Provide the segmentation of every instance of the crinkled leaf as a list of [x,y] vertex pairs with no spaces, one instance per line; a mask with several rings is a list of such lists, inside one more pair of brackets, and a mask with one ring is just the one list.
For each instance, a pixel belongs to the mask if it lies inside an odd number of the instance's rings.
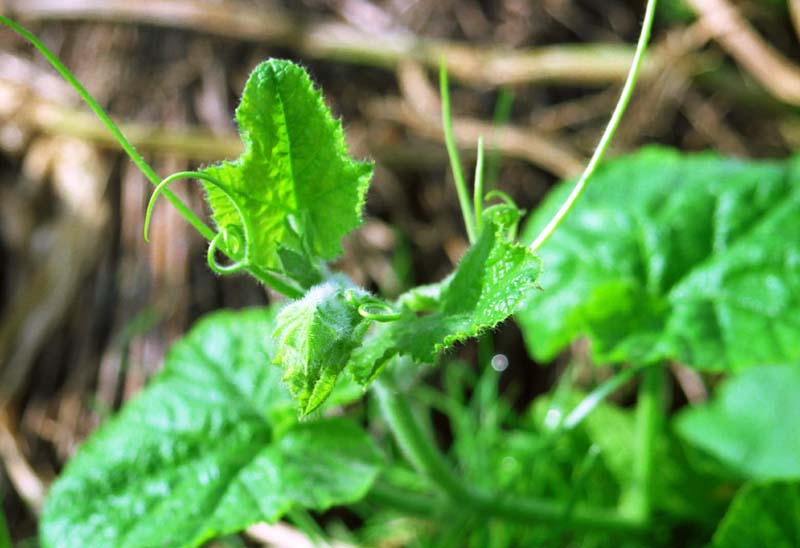
[[[373,168],[372,163],[358,162],[349,158],[340,121],[335,120],[304,69],[288,61],[273,59],[258,65],[247,82],[236,116],[245,150],[238,160],[208,167],[203,171],[229,188],[250,220],[254,232],[251,236],[251,258],[256,265],[267,269],[280,270],[303,280],[319,278],[310,266],[316,258],[331,260],[341,252],[341,238],[361,222],[361,210]],[[207,184],[206,188],[213,218],[219,227],[235,226],[243,230],[242,221],[228,198],[217,187]],[[298,253],[310,258],[304,262],[297,257]],[[305,266],[300,277],[295,270],[300,266]],[[294,253],[281,253],[284,247]]]
[[286,306],[278,316],[274,337],[279,346],[274,362],[285,369],[284,378],[299,404],[301,415],[306,415],[318,408],[333,390],[337,377],[347,363],[353,350],[361,343],[369,323],[358,311],[358,298],[367,295],[364,291],[352,287],[337,278],[314,287],[301,299]]
[[[532,356],[547,361],[578,336],[588,336],[595,361],[643,363],[670,358],[707,370],[740,369],[751,365],[800,358],[800,274],[800,180],[796,162],[762,162],[725,159],[713,154],[683,155],[665,148],[647,148],[632,156],[614,160],[601,168],[573,211],[540,251],[545,268],[540,283],[545,291],[534,293],[517,314]],[[522,239],[530,241],[562,202],[572,184],[566,184],[557,189],[535,214]]]
[[772,482],[768,483],[748,483],[737,494],[714,536],[712,544],[713,548],[748,548],[759,547],[782,548],[794,548],[800,545],[800,482]]
[[675,419],[678,433],[691,443],[711,454],[745,477],[755,479],[800,479],[800,436],[796,435],[795,428],[800,422],[800,365],[772,365],[758,367],[743,371],[724,382],[710,403],[686,409]]
[[113,419],[99,429],[72,459],[50,492],[41,523],[41,537],[45,547],[74,548],[194,547],[213,537],[237,531],[261,520],[274,521],[294,504],[319,510],[356,500],[363,496],[378,473],[379,457],[368,436],[356,425],[342,418],[297,424],[291,397],[280,381],[280,370],[270,363],[276,351],[271,337],[275,314],[267,310],[216,313],[202,321],[168,353],[163,371]]
[[401,296],[400,304],[424,300],[426,311],[419,315],[409,306],[404,307],[401,318],[393,322],[377,326],[375,333],[354,353],[349,368],[355,379],[364,384],[372,380],[389,359],[398,354],[411,356],[414,360],[424,363],[433,363],[438,353],[459,342],[472,338],[504,321],[514,310],[526,293],[533,289],[541,268],[540,261],[527,248],[506,240],[503,233],[509,228],[495,223],[493,217],[486,217],[486,226],[475,245],[467,252],[455,272],[438,287],[438,298],[436,288],[426,287],[423,298],[416,294]]

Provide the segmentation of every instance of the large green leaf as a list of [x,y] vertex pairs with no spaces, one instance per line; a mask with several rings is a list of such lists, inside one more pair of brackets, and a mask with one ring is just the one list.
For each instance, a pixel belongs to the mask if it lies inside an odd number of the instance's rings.
[[795,548],[800,545],[800,482],[771,482],[769,483],[748,483],[740,490],[714,536],[712,544],[713,548],[749,548],[758,547],[781,548]]
[[141,548],[197,546],[207,539],[242,529],[257,521],[274,521],[295,504],[317,510],[362,498],[378,472],[379,458],[369,438],[356,425],[342,418],[297,424],[292,399],[280,381],[281,370],[271,364],[276,348],[271,339],[275,313],[268,310],[252,310],[239,313],[223,312],[206,318],[169,351],[163,372],[115,418],[106,424],[77,452],[51,490],[42,520],[41,535],[45,547]]
[[433,363],[438,353],[458,343],[474,337],[504,321],[514,310],[524,296],[534,287],[541,268],[540,261],[529,250],[506,239],[507,226],[495,223],[496,217],[486,216],[484,229],[478,240],[465,255],[452,275],[438,286],[423,288],[427,296],[428,309],[419,314],[409,302],[418,299],[419,291],[399,298],[403,309],[401,317],[390,323],[377,326],[376,332],[353,355],[349,368],[356,380],[365,384],[373,379],[384,365],[395,355],[408,355],[422,363]]
[[709,404],[685,409],[676,419],[676,430],[688,441],[711,454],[745,477],[755,479],[800,479],[800,437],[796,433],[800,420],[800,365],[773,365],[753,368],[739,373],[725,382]]
[[[372,164],[354,161],[349,157],[340,121],[335,120],[304,69],[288,61],[273,59],[258,65],[247,82],[236,116],[245,150],[239,159],[206,168],[204,172],[224,184],[240,204],[252,224],[251,246],[252,260],[262,268],[281,270],[295,278],[308,278],[304,263],[312,264],[315,258],[334,259],[341,251],[340,238],[360,223],[364,197],[373,169]],[[218,187],[207,184],[208,199],[216,224],[221,228],[233,226],[243,230],[242,222],[232,203]]]
[[[713,154],[683,155],[668,149],[651,147],[629,157],[616,159],[602,167],[574,210],[540,251],[545,270],[540,282],[545,291],[534,293],[517,314],[531,354],[539,360],[549,360],[581,334],[589,338],[594,359],[603,362],[645,362],[671,358],[705,370],[741,369],[756,364],[790,360],[800,357],[800,181],[795,163],[761,162],[725,159]],[[552,194],[526,227],[523,240],[531,240],[564,199],[572,184],[563,184]]]
[[285,307],[278,316],[274,336],[279,346],[274,362],[285,369],[284,379],[298,401],[301,415],[306,415],[320,406],[333,390],[337,377],[347,363],[353,350],[360,344],[369,323],[358,311],[358,298],[367,295],[364,291],[351,286],[340,279],[335,278],[310,289],[303,298]]

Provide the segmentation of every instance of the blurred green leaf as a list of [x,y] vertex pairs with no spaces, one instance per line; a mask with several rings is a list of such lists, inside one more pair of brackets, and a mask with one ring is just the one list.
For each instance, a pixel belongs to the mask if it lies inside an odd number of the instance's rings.
[[168,352],[163,371],[112,420],[102,426],[76,454],[50,491],[40,527],[43,546],[55,548],[91,548],[193,547],[215,537],[240,530],[259,521],[274,521],[295,505],[320,510],[361,499],[375,479],[381,459],[368,436],[354,423],[341,417],[297,424],[292,398],[280,380],[280,369],[270,364],[277,348],[269,335],[275,327],[275,311],[256,309],[242,312],[220,312],[205,318]]
[[713,455],[732,469],[749,479],[789,479],[800,478],[800,437],[793,433],[800,420],[800,365],[769,365],[742,371],[723,383],[710,403],[685,409],[675,418],[675,426],[678,433],[691,443]]
[[800,545],[800,482],[771,482],[769,483],[748,483],[738,493],[713,538],[712,547],[717,548],[751,548],[758,547],[781,548],[795,548]]
[[[545,268],[539,282],[544,291],[533,293],[517,313],[530,352],[537,360],[548,361],[580,335],[589,338],[593,358],[598,362],[630,362],[643,364],[671,358],[703,370],[738,370],[758,364],[792,360],[800,357],[800,272],[800,179],[797,162],[761,162],[726,159],[714,154],[683,155],[670,149],[651,147],[627,157],[615,159],[602,167],[574,210],[540,251]],[[570,183],[557,187],[527,225],[523,239],[530,242],[572,189]]]

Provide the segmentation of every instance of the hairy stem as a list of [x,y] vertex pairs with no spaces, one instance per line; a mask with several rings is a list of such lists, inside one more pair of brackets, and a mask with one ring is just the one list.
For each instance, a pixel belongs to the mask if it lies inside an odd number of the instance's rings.
[[638,77],[651,32],[657,0],[648,0],[645,16],[633,61],[619,100],[608,124],[590,160],[575,186],[565,202],[532,243],[529,248],[535,252],[547,241],[569,212],[582,194],[605,154],[616,131],[629,102]]
[[378,400],[381,411],[403,453],[417,470],[428,478],[450,501],[451,506],[486,516],[526,523],[537,522],[559,523],[566,520],[574,527],[583,528],[635,532],[641,530],[642,524],[636,520],[620,514],[614,511],[577,505],[572,509],[566,503],[537,498],[512,496],[476,488],[457,475],[414,416],[403,394],[393,387],[387,379],[383,378],[372,383],[372,388]]

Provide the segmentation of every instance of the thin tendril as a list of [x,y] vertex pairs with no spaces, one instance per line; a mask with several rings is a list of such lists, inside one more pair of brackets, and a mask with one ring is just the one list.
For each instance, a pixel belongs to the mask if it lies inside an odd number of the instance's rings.
[[567,199],[530,246],[531,251],[536,252],[550,237],[572,208],[585,189],[588,182],[595,172],[599,164],[602,160],[617,129],[631,97],[640,69],[650,36],[657,0],[648,0],[645,16],[633,61],[619,100],[608,124],[586,168]]
[[492,190],[486,194],[485,198],[487,201],[493,198],[497,198],[506,203],[507,205],[516,209],[519,209],[517,205],[513,199],[506,192],[496,189]]
[[173,174],[162,180],[156,187],[151,197],[146,210],[144,225],[144,240],[149,243],[148,232],[154,207],[159,195],[166,191],[168,185],[177,180],[184,179],[196,179],[204,181],[219,189],[231,203],[241,220],[243,228],[243,243],[244,249],[243,256],[240,260],[228,265],[221,265],[216,261],[215,254],[221,241],[231,256],[238,254],[228,242],[230,235],[229,228],[225,227],[213,236],[210,243],[207,256],[208,266],[214,271],[220,274],[228,274],[240,271],[248,267],[250,263],[251,224],[248,216],[246,215],[231,191],[222,183],[215,178],[203,172],[185,171]]
[[470,201],[453,132],[448,81],[446,65],[443,56],[440,60],[440,87],[442,118],[442,122],[446,145],[460,206],[468,237],[470,243],[474,243],[476,239],[476,221],[473,217],[473,210]]
[[[153,169],[136,150],[125,137],[110,117],[70,71],[36,36],[20,25],[5,16],[0,16],[0,22],[9,27],[27,40],[48,60],[53,67],[78,93],[84,101],[112,134],[126,153],[137,166],[155,186],[159,183],[160,178]],[[215,233],[174,194],[168,191],[163,194],[186,220],[207,239],[212,239]]]
[[346,301],[353,305],[358,305],[357,312],[366,319],[382,322],[389,322],[397,320],[401,317],[401,313],[389,304],[367,294],[358,295],[352,290],[348,290],[345,294]]
[[371,300],[360,305],[358,309],[358,314],[367,319],[382,322],[389,322],[397,320],[401,317],[401,313],[388,304],[377,300]]
[[[38,38],[25,28],[8,18],[0,14],[0,22],[15,31],[35,47],[50,63],[57,72],[77,91],[80,96],[115,138],[137,167],[141,170],[154,186],[160,185],[160,178],[155,171],[144,159],[125,137],[110,117],[70,71]],[[253,264],[248,267],[248,271],[259,281],[286,296],[290,298],[299,298],[304,294],[304,290],[291,281],[285,280],[271,272]],[[163,194],[183,218],[187,220],[204,238],[210,241],[217,237],[217,233],[210,227],[173,193],[168,189],[164,189]]]

